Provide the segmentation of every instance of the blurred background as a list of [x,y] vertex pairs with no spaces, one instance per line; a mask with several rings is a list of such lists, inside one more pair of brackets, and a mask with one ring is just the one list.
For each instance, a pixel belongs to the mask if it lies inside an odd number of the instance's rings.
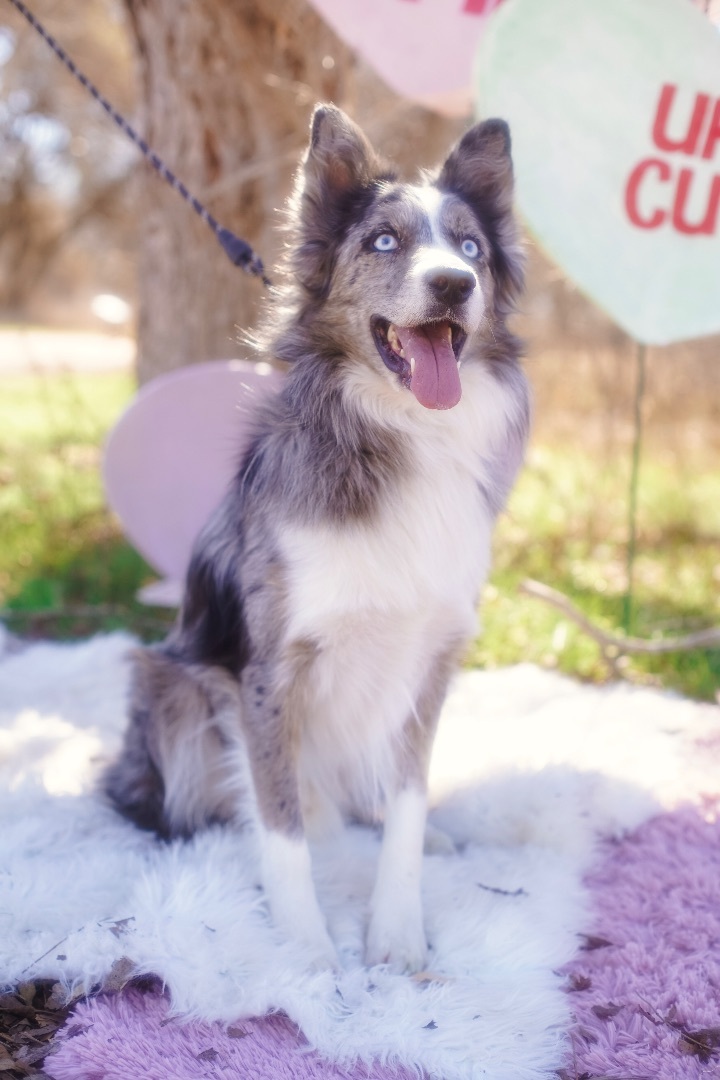
[[[138,604],[135,592],[157,575],[130,546],[104,500],[100,470],[103,440],[139,386],[157,374],[203,360],[245,356],[241,335],[257,318],[263,287],[228,263],[205,224],[139,158],[138,152],[6,0],[0,0],[0,621],[18,636],[71,637],[122,627],[149,639],[163,635],[173,612]],[[527,368],[535,393],[534,433],[527,464],[495,538],[495,567],[481,606],[484,629],[467,662],[487,666],[529,660],[598,681],[613,673],[598,644],[564,614],[518,591],[523,579],[534,578],[560,590],[606,633],[647,637],[687,634],[720,624],[720,337],[648,350],[631,626],[625,620],[630,468],[635,432],[636,345],[554,267],[527,236],[528,288],[515,328],[527,340]],[[287,195],[315,100],[333,100],[357,119],[380,150],[407,169],[435,164],[466,125],[398,97],[303,0],[204,0],[200,5],[167,0],[88,0],[80,7],[55,0],[34,0],[33,10],[77,63],[224,225],[251,242],[270,268],[282,243],[277,214]],[[720,648],[619,658],[623,675],[714,701],[720,686]],[[720,282],[698,283],[720,297]]]

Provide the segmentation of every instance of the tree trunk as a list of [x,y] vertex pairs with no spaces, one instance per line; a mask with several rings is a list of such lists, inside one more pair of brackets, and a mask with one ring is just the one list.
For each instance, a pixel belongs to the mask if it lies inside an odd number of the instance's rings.
[[[359,62],[303,0],[126,0],[140,65],[142,110],[141,125],[152,148],[223,225],[248,241],[262,257],[270,273],[279,249],[277,209],[285,202],[295,166],[306,141],[311,108],[316,100],[332,100],[355,116],[375,142],[396,162],[431,165],[457,134],[459,126],[398,99]],[[141,383],[159,373],[196,361],[244,355],[239,335],[255,321],[262,290],[260,282],[232,266],[209,229],[183,200],[146,165],[140,170],[140,208],[138,372]]]

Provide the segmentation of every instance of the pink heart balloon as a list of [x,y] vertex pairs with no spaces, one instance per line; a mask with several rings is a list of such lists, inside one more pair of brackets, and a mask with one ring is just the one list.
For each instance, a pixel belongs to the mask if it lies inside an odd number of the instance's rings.
[[399,94],[447,115],[469,115],[472,105],[472,71],[475,54],[489,14],[498,6],[501,0],[360,0],[311,0],[314,6],[338,34]]
[[[103,471],[108,502],[117,514],[129,539],[155,569],[175,583],[183,579],[195,538],[223,496],[251,434],[254,409],[268,395],[278,392],[283,377],[266,364],[240,361],[217,361],[189,366],[158,377],[143,387],[112,430],[105,448]],[[177,590],[170,590],[169,600],[177,599]]]

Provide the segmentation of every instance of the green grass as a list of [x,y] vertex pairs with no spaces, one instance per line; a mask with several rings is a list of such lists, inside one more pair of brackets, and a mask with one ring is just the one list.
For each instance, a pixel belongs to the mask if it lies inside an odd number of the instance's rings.
[[0,607],[5,609],[2,616],[13,631],[34,636],[80,637],[96,631],[128,627],[145,637],[161,635],[168,621],[165,613],[147,609],[134,601],[135,591],[155,575],[125,540],[116,520],[105,507],[100,476],[102,445],[107,432],[135,391],[130,375],[113,373],[98,375],[74,375],[68,374],[5,376],[0,385]]
[[[492,666],[529,660],[591,680],[607,679],[609,670],[598,645],[566,616],[542,602],[517,592],[524,578],[534,578],[559,590],[603,631],[624,637],[623,621],[627,586],[627,504],[629,453],[605,462],[579,449],[535,447],[496,532],[494,568],[485,594],[482,615],[485,631],[470,653],[470,663]],[[651,457],[643,463],[639,487],[638,538],[634,578],[631,635],[640,637],[679,636],[720,624],[720,476],[710,463],[680,462],[668,454],[662,460]],[[623,658],[619,664],[633,680],[663,685],[703,699],[714,700],[720,686],[720,649]]]
[[[133,599],[138,588],[156,576],[123,538],[119,526],[104,506],[99,469],[103,437],[134,392],[130,375],[84,375],[6,376],[0,382],[0,605],[2,617],[15,632],[36,636],[72,637],[123,626],[148,640],[162,635],[172,617],[166,612],[141,606]],[[492,666],[529,660],[594,681],[609,677],[598,646],[563,614],[517,591],[524,578],[535,578],[562,591],[589,617],[607,632],[621,633],[626,576],[628,451],[601,454],[576,446],[535,446],[496,534],[494,569],[481,607],[484,632],[470,651],[469,663]],[[665,448],[662,454],[645,452],[641,473],[633,635],[686,634],[720,622],[720,477],[712,459],[676,457]],[[624,660],[626,674],[636,680],[656,683],[713,701],[720,685],[720,649]]]

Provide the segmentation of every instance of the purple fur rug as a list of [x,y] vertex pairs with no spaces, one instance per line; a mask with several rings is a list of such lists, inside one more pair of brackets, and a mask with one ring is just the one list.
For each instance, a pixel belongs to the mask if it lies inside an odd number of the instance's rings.
[[162,993],[127,990],[120,994],[90,999],[80,1004],[62,1034],[60,1050],[46,1061],[46,1072],[56,1080],[163,1080],[203,1080],[208,1077],[221,1077],[227,1080],[357,1080],[414,1080],[415,1074],[386,1065],[370,1071],[365,1064],[347,1068],[328,1062],[308,1047],[297,1027],[281,1014],[227,1026],[220,1023],[186,1022],[169,1017],[169,1001]]
[[603,860],[587,878],[595,912],[595,924],[583,950],[566,970],[573,1002],[572,1058],[558,1074],[564,1080],[709,1080],[720,1075],[720,835],[719,806],[687,807],[654,818],[620,841],[606,841]]
[[[573,1003],[572,1055],[556,1073],[563,1080],[711,1080],[720,1070],[720,826],[714,805],[660,814],[621,840],[606,841],[595,869],[587,877],[596,916],[577,958],[565,970]],[[80,1003],[59,1039],[59,1050],[45,1061],[46,1072],[56,1080],[187,1080],[210,1076],[233,1078],[319,1080],[409,1080],[411,1073],[390,1064],[345,1068],[328,1062],[307,1047],[297,1028],[281,1015],[230,1025],[183,1021],[169,1018],[169,1004],[163,994],[128,991]]]

